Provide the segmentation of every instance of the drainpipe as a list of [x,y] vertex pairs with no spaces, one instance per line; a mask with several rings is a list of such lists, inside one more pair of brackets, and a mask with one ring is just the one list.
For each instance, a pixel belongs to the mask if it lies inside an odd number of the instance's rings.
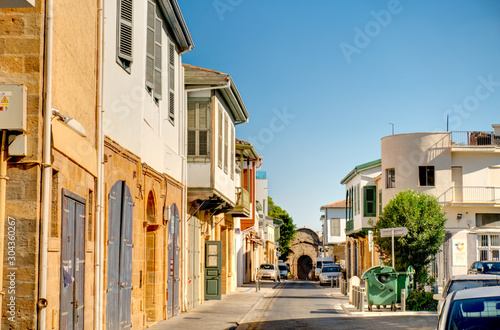
[[51,157],[51,129],[52,107],[52,59],[53,37],[53,0],[46,0],[46,19],[45,42],[45,65],[44,82],[45,86],[44,97],[43,138],[42,183],[41,220],[40,253],[39,297],[38,304],[39,311],[38,326],[39,330],[46,330],[46,325],[47,287],[48,267],[47,263],[48,257],[48,242],[51,205],[50,195],[51,191],[52,170]]
[[212,86],[208,87],[203,87],[190,89],[186,89],[186,94],[192,92],[204,91],[218,89],[223,89],[230,88],[231,83],[228,80],[227,84],[223,85]]
[[[7,142],[7,130],[3,130],[1,135],[0,154],[0,265],[3,265],[4,245],[5,214],[6,212],[6,183],[8,179],[7,174],[7,163],[8,157],[7,153],[8,149]],[[5,294],[3,291],[3,286],[0,282],[0,310],[2,310],[2,301]],[[0,267],[0,279],[3,279],[3,267]]]
[[96,194],[96,221],[95,225],[96,231],[96,237],[94,242],[95,246],[95,270],[94,279],[95,283],[94,290],[94,329],[98,330],[102,329],[103,319],[103,280],[104,276],[103,272],[104,252],[104,244],[102,236],[104,232],[104,162],[103,164],[104,154],[103,107],[103,85],[104,41],[104,0],[98,1],[98,54],[97,99],[97,171]]

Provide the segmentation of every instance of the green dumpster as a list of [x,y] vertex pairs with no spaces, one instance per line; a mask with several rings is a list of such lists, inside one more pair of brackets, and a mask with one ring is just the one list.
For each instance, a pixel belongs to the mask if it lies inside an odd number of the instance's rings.
[[386,266],[374,266],[365,271],[362,276],[362,280],[366,281],[366,289],[368,305],[368,310],[372,312],[372,306],[376,305],[378,309],[381,306],[390,306],[391,310],[395,311],[398,300],[398,282],[399,274],[392,267]]
[[413,266],[409,265],[406,272],[398,272],[398,280],[397,301],[401,303],[401,290],[405,288],[406,296],[407,297],[412,293],[414,286],[414,275],[415,271],[413,267]]

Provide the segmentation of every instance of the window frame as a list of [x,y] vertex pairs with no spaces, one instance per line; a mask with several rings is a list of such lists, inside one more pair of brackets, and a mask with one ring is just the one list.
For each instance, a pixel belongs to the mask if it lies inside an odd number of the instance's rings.
[[[435,187],[435,173],[436,173],[434,165],[422,165],[424,166],[419,166],[418,177],[418,181],[419,187]],[[424,174],[425,178],[425,184],[422,184],[423,175],[421,174]],[[430,178],[432,178],[432,185],[430,182]],[[432,172],[432,176],[428,175]]]
[[[211,151],[211,117],[210,104],[211,106],[210,98],[188,98],[188,123],[187,127],[188,133],[188,149],[187,154],[188,160],[193,161],[193,160],[208,161],[210,160]],[[205,131],[207,135],[207,139],[206,146],[207,151],[206,155],[200,154],[200,131]],[[206,128],[200,128],[200,105],[205,103],[206,107],[206,119],[207,123]],[[190,132],[195,132],[195,154],[190,156],[189,152],[189,144],[190,140],[189,135]],[[189,106],[193,104],[195,105],[194,114],[194,127],[190,127],[189,122],[189,115],[190,111]]]
[[395,188],[396,188],[395,179],[395,168],[387,168],[386,171],[386,189]]
[[[376,207],[377,207],[376,203],[377,197],[376,186],[372,185],[368,186],[364,186],[363,189],[363,203],[364,207],[363,212],[364,217],[375,217],[376,215]],[[373,198],[372,200],[368,200],[367,196],[369,191],[373,192],[372,193]],[[370,204],[372,208],[372,212],[368,212],[368,207]]]
[[[340,218],[331,218],[330,221],[330,236],[340,237],[341,236],[340,223]],[[338,232],[338,234],[335,233]]]

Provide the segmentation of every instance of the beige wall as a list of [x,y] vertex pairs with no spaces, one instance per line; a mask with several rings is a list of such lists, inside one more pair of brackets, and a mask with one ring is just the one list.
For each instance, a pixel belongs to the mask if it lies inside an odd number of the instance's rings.
[[[10,324],[6,318],[1,319],[4,328],[12,327],[21,329],[36,328],[37,316],[36,306],[38,281],[39,243],[41,174],[40,169],[42,145],[43,80],[44,52],[44,1],[36,1],[35,8],[0,9],[0,84],[25,84],[28,90],[27,127],[27,157],[9,159],[6,208],[7,216],[16,217],[18,241],[16,265],[18,269],[16,283],[20,289],[16,291],[16,325]],[[81,1],[74,3],[56,0],[54,6],[53,85],[53,106],[65,114],[75,118],[84,126],[88,134],[85,144],[95,149],[96,87],[97,1]],[[53,168],[57,173],[52,192],[52,222],[50,226],[49,252],[47,326],[57,329],[59,325],[59,316],[61,201],[61,191],[64,187],[87,201],[88,220],[93,221],[94,217],[91,196],[95,189],[94,175],[60,152],[52,150]],[[93,270],[93,223],[86,223],[91,227],[86,236],[85,316],[86,328],[92,328],[94,275]],[[78,19],[85,14],[85,20]]]

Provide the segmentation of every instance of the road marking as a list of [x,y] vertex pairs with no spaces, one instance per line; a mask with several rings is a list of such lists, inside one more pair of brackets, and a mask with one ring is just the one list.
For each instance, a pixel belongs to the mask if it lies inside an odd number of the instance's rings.
[[[265,304],[264,306],[255,319],[249,327],[248,329],[251,330],[255,329],[258,330],[261,328],[261,325],[259,324],[260,320],[267,316],[269,310],[272,306],[276,300],[276,298],[282,291],[285,285],[285,283],[281,284],[279,284],[278,287],[269,298],[269,299]],[[254,327],[258,324],[257,328]]]

